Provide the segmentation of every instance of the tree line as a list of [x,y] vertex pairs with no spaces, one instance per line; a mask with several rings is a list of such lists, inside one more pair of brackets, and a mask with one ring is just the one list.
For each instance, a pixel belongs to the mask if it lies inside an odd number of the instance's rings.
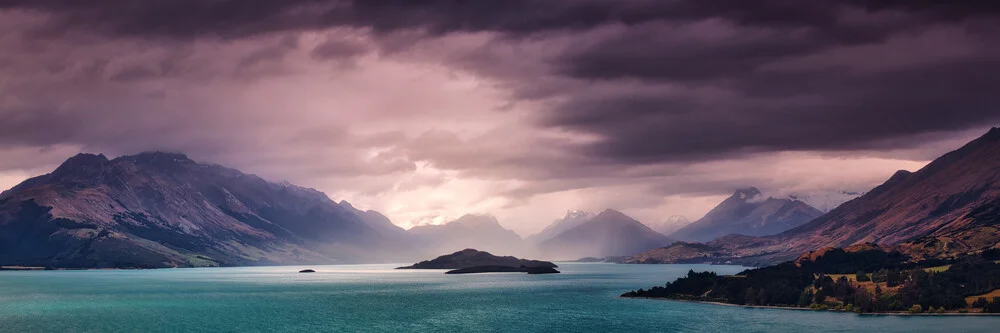
[[[900,255],[874,250],[851,253],[840,250],[827,253],[811,262],[790,262],[768,267],[746,270],[734,276],[721,276],[714,273],[689,271],[687,275],[665,285],[623,293],[622,297],[645,297],[711,301],[742,305],[757,305],[795,307],[810,307],[816,309],[834,309],[861,312],[925,312],[964,311],[968,306],[965,297],[985,294],[1000,288],[1000,265],[993,261],[992,256],[1000,256],[1000,251],[946,261],[952,263],[948,269],[932,273],[924,269],[943,261],[909,263]],[[985,312],[1000,312],[1000,297],[991,300],[981,299],[970,305]],[[847,272],[852,272],[857,282],[849,281]]]

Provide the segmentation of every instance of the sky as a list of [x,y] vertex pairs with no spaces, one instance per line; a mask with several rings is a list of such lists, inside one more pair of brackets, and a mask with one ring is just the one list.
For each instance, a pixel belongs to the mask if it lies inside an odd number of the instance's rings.
[[443,223],[467,213],[491,214],[525,237],[573,209],[597,211],[613,207],[649,224],[680,214],[694,221],[738,188],[755,186],[771,196],[797,195],[818,206],[845,200],[844,192],[866,192],[900,169],[912,170],[980,135],[1000,121],[1000,3],[984,1],[832,0],[793,1],[691,0],[372,0],[366,1],[278,0],[0,0],[0,187],[8,188],[31,176],[47,173],[80,151],[116,156],[154,150],[184,153],[196,161],[226,165],[273,180],[312,187],[364,209],[377,209],[401,227]]

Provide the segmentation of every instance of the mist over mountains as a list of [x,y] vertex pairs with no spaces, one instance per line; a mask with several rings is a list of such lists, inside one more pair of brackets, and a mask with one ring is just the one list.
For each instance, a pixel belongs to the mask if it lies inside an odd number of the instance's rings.
[[288,263],[333,263],[394,260],[411,244],[404,231],[377,212],[357,210],[346,202],[336,203],[319,191],[283,183],[275,183],[222,166],[199,164],[180,154],[155,152],[121,157],[110,160],[102,155],[81,154],[68,159],[52,173],[29,179],[0,195],[0,259],[4,264],[67,267],[172,267],[254,265]]
[[440,225],[426,225],[413,227],[407,231],[414,239],[421,251],[431,254],[439,254],[450,253],[469,248],[473,248],[484,251],[494,253],[516,255],[523,255],[530,254],[529,250],[525,248],[523,239],[512,231],[502,227],[495,217],[487,215],[477,215],[467,214],[456,220]]
[[757,188],[752,187],[736,190],[732,195],[710,211],[702,218],[683,227],[669,235],[674,238],[687,241],[706,242],[725,235],[734,234],[753,236],[765,236],[779,233],[806,223],[823,214],[819,210],[799,200],[764,197]]
[[[582,219],[561,220],[556,222],[559,228],[566,227],[563,231],[555,234],[549,238],[538,240],[537,246],[540,253],[547,257],[569,259],[584,257],[594,257],[625,256],[637,253],[650,248],[666,245],[674,242],[670,238],[654,231],[647,226],[616,210],[608,209],[596,215]],[[565,224],[575,224],[571,226]]]
[[315,263],[402,262],[472,248],[503,254],[559,256],[570,260],[589,255],[629,255],[647,247],[667,244],[666,237],[619,212],[609,210],[597,215],[575,211],[526,241],[488,215],[467,215],[445,224],[420,226],[404,231],[379,212],[358,210],[346,201],[335,202],[321,192],[287,183],[276,183],[226,167],[198,163],[179,153],[150,152],[109,159],[102,155],[80,154],[68,159],[51,173],[32,178],[0,194],[0,264],[11,265],[81,268],[137,268],[260,265]]
[[727,236],[708,243],[730,256],[767,262],[789,260],[807,251],[825,247],[845,247],[867,243],[884,245],[916,257],[941,258],[992,248],[1000,244],[1000,234],[997,227],[1000,222],[1000,128],[993,128],[989,132],[958,149],[941,156],[916,172],[900,170],[881,185],[808,223],[776,235],[763,237]]
[[[358,210],[346,201],[335,202],[321,192],[287,183],[275,183],[226,167],[195,162],[182,154],[153,152],[108,159],[104,155],[80,154],[70,158],[50,173],[27,180],[0,194],[0,264],[76,268],[135,268],[256,265],[303,263],[403,262],[470,248],[504,254],[563,260],[587,257],[633,257],[636,262],[655,263],[696,260],[758,262],[780,262],[818,248],[874,243],[923,257],[943,257],[995,247],[1000,237],[1000,129],[995,129],[915,172],[899,171],[883,184],[825,214],[798,199],[766,197],[755,187],[739,189],[700,219],[666,235],[612,208],[596,214],[573,210],[538,233],[523,239],[488,215],[467,215],[445,224],[420,226],[404,231],[379,212]],[[677,216],[652,225],[659,229],[683,225],[685,218]]]
[[647,225],[652,229],[662,234],[667,235],[671,234],[684,227],[692,222],[686,217],[682,215],[673,215],[662,221],[649,223]]

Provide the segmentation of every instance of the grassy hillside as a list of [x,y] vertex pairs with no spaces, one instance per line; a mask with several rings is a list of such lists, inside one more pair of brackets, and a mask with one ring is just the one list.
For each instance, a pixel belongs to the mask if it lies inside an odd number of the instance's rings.
[[852,311],[860,313],[883,312],[939,313],[944,312],[1000,312],[1000,293],[1000,264],[994,261],[991,254],[969,256],[944,263],[940,260],[917,262],[906,261],[899,253],[885,252],[876,249],[854,252],[832,249],[818,255],[805,256],[799,260],[768,267],[747,270],[734,276],[722,276],[709,272],[689,272],[687,276],[665,285],[624,293],[622,297],[644,297],[721,302],[742,305],[792,307]]

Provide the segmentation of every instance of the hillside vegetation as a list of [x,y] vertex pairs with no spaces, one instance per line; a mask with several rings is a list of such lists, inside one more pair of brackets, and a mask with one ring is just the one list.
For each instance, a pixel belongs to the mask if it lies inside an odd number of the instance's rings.
[[[819,254],[813,253],[804,255],[798,260],[764,268],[750,269],[733,276],[723,276],[710,272],[688,272],[687,276],[661,286],[627,292],[621,297],[639,297],[707,301],[742,305],[792,307],[852,311],[860,313],[885,312],[937,313],[942,312],[1000,312],[1000,287],[1000,265],[995,261],[996,251],[986,251],[980,254],[947,261],[939,260],[912,262],[899,253],[873,249],[851,252],[840,249],[828,249]],[[928,270],[928,268],[949,265],[946,269]]]

